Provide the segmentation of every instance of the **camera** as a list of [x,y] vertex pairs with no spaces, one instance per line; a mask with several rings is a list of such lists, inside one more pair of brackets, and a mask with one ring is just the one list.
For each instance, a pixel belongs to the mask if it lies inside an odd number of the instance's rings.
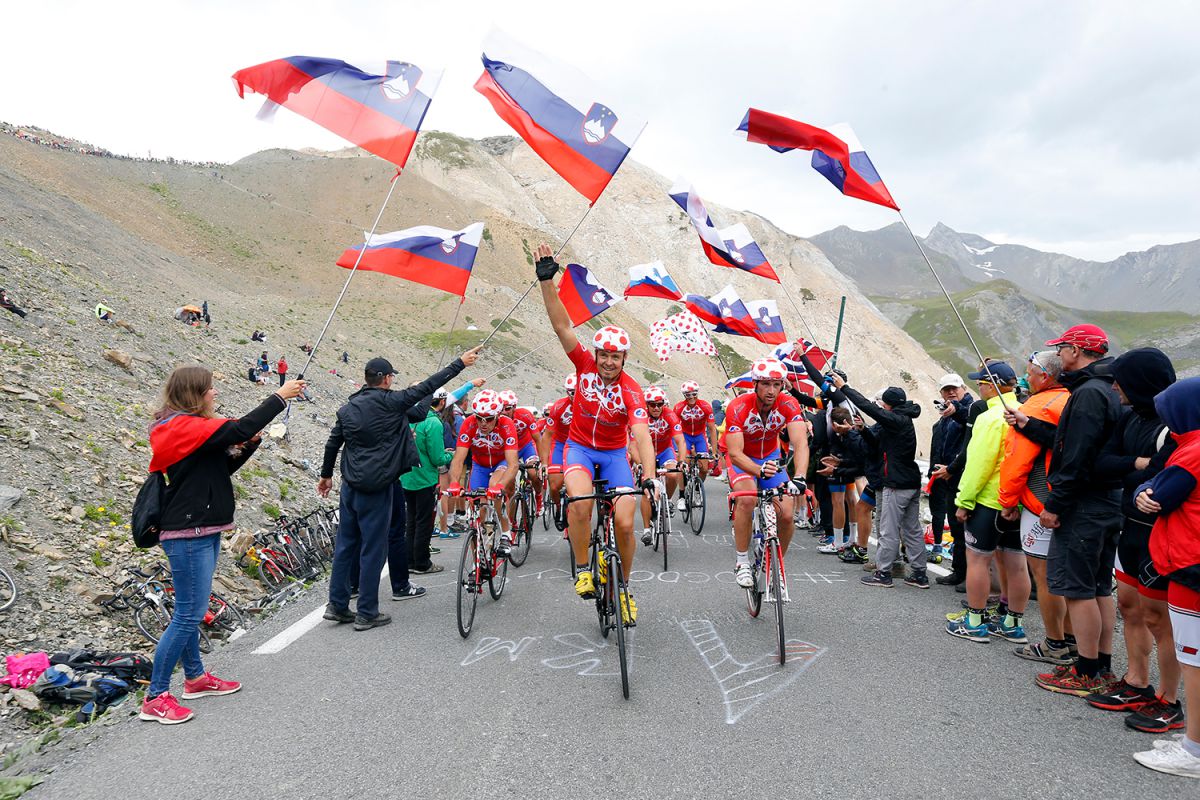
[[934,400],[934,405],[936,409],[940,412],[945,411],[949,407],[947,403],[941,400]]

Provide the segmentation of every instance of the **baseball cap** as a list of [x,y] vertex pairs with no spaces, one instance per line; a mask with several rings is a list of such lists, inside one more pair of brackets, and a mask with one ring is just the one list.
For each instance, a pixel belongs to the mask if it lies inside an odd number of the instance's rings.
[[1002,383],[1009,384],[1015,382],[1017,378],[1016,373],[1010,365],[1001,361],[992,361],[986,365],[988,370],[981,369],[977,372],[972,372],[967,376],[970,380],[977,381],[990,381],[988,374],[989,370],[992,377]]
[[962,377],[956,373],[947,373],[941,377],[938,383],[939,390],[944,388],[951,387],[956,388],[965,387],[965,383]]
[[907,400],[906,392],[902,388],[893,386],[886,389],[882,392],[881,398],[883,402],[891,406],[895,406]]
[[377,357],[369,360],[365,367],[365,373],[369,376],[384,376],[396,373],[389,361],[381,357]]
[[1082,324],[1071,327],[1059,337],[1046,342],[1046,346],[1070,345],[1079,347],[1083,349],[1104,352],[1108,351],[1108,337],[1104,330],[1098,326],[1091,324]]
[[444,388],[440,388],[435,390],[432,396],[435,401],[437,400],[444,399],[448,397],[448,392]]

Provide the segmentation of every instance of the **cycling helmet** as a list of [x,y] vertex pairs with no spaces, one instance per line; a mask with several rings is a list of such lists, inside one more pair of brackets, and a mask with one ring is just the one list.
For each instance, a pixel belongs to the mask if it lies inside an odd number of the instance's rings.
[[548,417],[551,409],[553,405],[553,402],[548,402],[543,405],[542,411],[542,417]]
[[499,399],[504,407],[516,407],[518,400],[518,398],[515,392],[511,390],[502,390],[497,393]]
[[624,329],[614,326],[604,326],[594,334],[592,345],[594,349],[616,352],[628,352],[631,344],[629,335]]
[[577,383],[577,376],[574,374],[569,374],[564,381],[564,390],[568,393],[572,393],[575,391]]
[[682,383],[680,389],[681,393],[685,394],[690,393],[698,393],[700,389],[698,382],[688,380]]
[[666,402],[666,397],[665,393],[660,387],[654,386],[648,386],[644,392],[644,398],[647,403],[654,402]]
[[498,393],[492,390],[482,390],[472,401],[471,408],[475,415],[493,417],[499,415],[503,408],[503,404]]
[[751,367],[751,377],[754,381],[763,380],[785,380],[787,376],[787,371],[783,364],[779,360],[772,358],[756,360]]

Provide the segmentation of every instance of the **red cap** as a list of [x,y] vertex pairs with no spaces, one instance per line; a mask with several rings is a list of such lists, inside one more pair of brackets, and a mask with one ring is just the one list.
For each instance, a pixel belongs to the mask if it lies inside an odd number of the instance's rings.
[[1059,337],[1046,342],[1047,346],[1069,345],[1077,346],[1082,349],[1103,352],[1108,351],[1108,338],[1106,333],[1098,326],[1091,324],[1082,324],[1071,327]]

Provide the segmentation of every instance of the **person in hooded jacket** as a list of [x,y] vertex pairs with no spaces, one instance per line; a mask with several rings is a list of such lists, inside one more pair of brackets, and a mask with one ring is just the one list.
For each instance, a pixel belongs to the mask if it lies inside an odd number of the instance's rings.
[[832,386],[839,391],[865,415],[877,421],[880,427],[879,445],[883,456],[882,495],[879,500],[878,546],[876,556],[876,572],[862,578],[862,584],[870,586],[889,587],[893,585],[891,571],[892,565],[899,555],[900,543],[904,542],[911,569],[905,580],[906,584],[920,588],[928,588],[929,584],[926,574],[927,555],[919,512],[922,480],[915,458],[917,442],[914,421],[921,413],[920,405],[908,400],[903,388],[890,387],[883,392],[880,404],[875,404],[849,386],[841,376],[835,373],[831,377]]
[[166,380],[160,406],[148,431],[152,454],[149,472],[162,472],[167,484],[159,527],[159,542],[170,564],[174,593],[172,619],[155,647],[153,674],[138,717],[164,724],[179,724],[195,716],[168,691],[174,667],[182,660],[185,678],[182,699],[232,694],[242,688],[239,682],[220,679],[205,670],[199,651],[199,626],[209,608],[209,598],[223,531],[233,529],[235,497],[230,476],[252,456],[260,442],[258,433],[303,390],[303,380],[288,381],[247,415],[239,419],[226,419],[215,416],[216,391],[211,370],[200,365],[177,367]]
[[1157,514],[1150,538],[1150,552],[1155,570],[1168,578],[1168,606],[1177,657],[1182,669],[1187,718],[1185,734],[1177,738],[1155,741],[1153,749],[1134,754],[1135,759],[1148,768],[1185,777],[1200,778],[1200,378],[1188,378],[1174,384],[1155,397],[1155,406],[1177,445],[1161,472],[1134,492],[1136,508],[1144,513]]
[[[1127,654],[1127,671],[1119,680],[1085,698],[1094,707],[1106,710],[1136,712],[1126,717],[1126,726],[1148,733],[1164,733],[1184,726],[1183,712],[1177,698],[1180,670],[1175,652],[1167,606],[1168,580],[1154,569],[1148,546],[1156,516],[1139,511],[1134,502],[1134,490],[1159,472],[1176,447],[1155,407],[1153,398],[1177,380],[1171,360],[1157,348],[1139,348],[1125,353],[1113,362],[1114,386],[1127,410],[1120,419],[1113,434],[1097,459],[1097,473],[1120,478],[1123,484],[1122,511],[1124,518],[1118,545],[1118,599]],[[1161,696],[1150,683],[1150,654],[1157,641]]]

